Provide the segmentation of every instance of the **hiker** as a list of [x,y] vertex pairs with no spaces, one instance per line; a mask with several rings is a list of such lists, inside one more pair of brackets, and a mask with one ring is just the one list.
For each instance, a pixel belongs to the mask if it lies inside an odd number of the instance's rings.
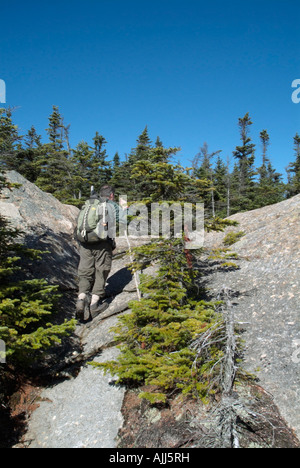
[[103,299],[105,298],[105,285],[112,266],[112,253],[116,246],[115,239],[116,233],[116,229],[119,223],[126,226],[126,207],[123,200],[119,200],[122,208],[113,200],[115,199],[114,188],[108,185],[106,185],[101,188],[99,195],[94,195],[86,202],[79,215],[77,225],[77,239],[80,244],[80,261],[78,270],[79,282],[79,293],[76,308],[76,315],[80,320],[88,321],[90,317],[94,319],[109,306]]

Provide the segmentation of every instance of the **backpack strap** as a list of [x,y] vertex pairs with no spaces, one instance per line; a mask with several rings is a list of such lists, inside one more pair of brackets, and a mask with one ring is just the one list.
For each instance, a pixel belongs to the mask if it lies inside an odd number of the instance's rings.
[[107,203],[108,202],[104,202],[103,205],[103,226],[107,225],[106,215]]
[[87,240],[87,221],[89,213],[91,208],[91,204],[90,203],[87,209],[86,209],[83,221],[82,229],[80,233],[83,239]]

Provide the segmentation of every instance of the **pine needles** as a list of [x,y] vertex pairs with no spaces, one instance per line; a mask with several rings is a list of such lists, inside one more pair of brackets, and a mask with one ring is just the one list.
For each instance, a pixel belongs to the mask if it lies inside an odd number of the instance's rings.
[[139,394],[141,398],[145,398],[153,403],[164,402],[173,391],[192,395],[205,401],[218,390],[215,376],[218,372],[224,353],[224,340],[220,339],[208,340],[205,346],[205,352],[201,353],[195,344],[211,334],[218,335],[222,319],[217,310],[219,302],[207,302],[199,298],[190,263],[190,252],[188,261],[183,241],[179,239],[160,241],[135,249],[135,261],[132,266],[134,270],[143,268],[152,261],[160,262],[156,277],[141,275],[140,289],[143,295],[141,300],[130,303],[132,311],[120,318],[118,326],[114,329],[121,352],[117,360],[99,364],[92,364],[118,377],[118,383],[154,386],[155,390]]

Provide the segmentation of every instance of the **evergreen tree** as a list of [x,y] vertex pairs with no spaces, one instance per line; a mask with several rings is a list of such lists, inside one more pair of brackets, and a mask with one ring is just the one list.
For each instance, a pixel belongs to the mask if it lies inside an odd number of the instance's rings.
[[17,147],[18,142],[20,142],[21,138],[18,134],[18,127],[12,123],[12,110],[8,109],[0,108],[0,169],[5,170],[18,170],[18,165],[15,159],[15,154]]
[[[154,162],[150,160],[142,160],[133,164],[131,179],[133,182],[135,187],[138,188],[139,198],[150,204],[157,201],[168,201],[181,198],[185,193],[187,181],[191,179],[185,172],[181,166],[175,166],[168,163],[160,162]],[[173,148],[171,152],[175,153],[179,149]]]
[[250,131],[250,126],[253,124],[249,116],[249,113],[247,113],[243,118],[239,118],[239,126],[242,143],[242,146],[237,146],[234,152],[234,156],[238,161],[240,173],[240,179],[239,190],[241,195],[246,193],[249,175],[249,159],[253,157],[255,146],[251,141],[251,138],[248,136]]
[[163,144],[159,136],[158,135],[155,143],[155,147],[158,148],[163,148]]
[[149,155],[149,151],[150,151],[152,147],[148,132],[148,127],[146,126],[144,130],[138,138],[137,141],[137,146],[132,150],[130,155],[129,156],[129,164],[133,164],[136,162],[143,160],[147,160]]
[[159,137],[158,136],[155,143],[155,147],[151,148],[150,152],[148,155],[149,160],[155,163],[170,163],[170,162],[175,154],[179,151],[180,151],[180,148],[164,148],[163,143]]
[[128,183],[130,183],[130,165],[126,162],[121,162],[121,160],[118,152],[116,152],[113,161],[112,175],[110,180],[110,184],[115,188],[115,192],[117,196],[120,195],[129,195],[128,188]]
[[53,150],[53,152],[59,152],[62,150],[63,146],[62,130],[63,128],[63,119],[61,115],[57,106],[53,106],[53,111],[49,118],[49,128],[46,129],[47,134],[48,133],[50,144]]
[[63,146],[63,123],[62,116],[60,115],[58,107],[53,106],[53,111],[49,118],[49,128],[46,129],[49,137],[49,143],[43,145],[39,159],[36,163],[36,165],[39,171],[39,175],[36,181],[36,185],[43,190],[52,194],[62,202],[67,202],[72,196],[72,165],[68,157],[68,151],[65,150]]
[[295,161],[294,163],[290,163],[287,169],[288,177],[287,195],[290,197],[300,193],[300,137],[298,133],[297,132],[294,138]]
[[29,149],[41,148],[42,145],[41,140],[41,136],[37,134],[36,130],[34,126],[32,126],[30,130],[29,129],[25,137],[25,147]]
[[135,250],[136,261],[132,267],[140,269],[155,259],[161,264],[158,273],[155,277],[149,276],[142,276],[141,289],[145,297],[131,304],[132,312],[120,319],[120,324],[116,329],[121,346],[121,353],[118,359],[104,364],[92,364],[118,376],[118,382],[152,385],[148,392],[143,392],[139,395],[153,403],[166,402],[169,395],[175,391],[193,395],[206,401],[208,396],[216,392],[217,387],[212,384],[219,369],[223,354],[222,346],[208,345],[206,356],[197,356],[197,352],[190,347],[194,340],[209,329],[217,328],[218,318],[214,304],[199,299],[193,286],[193,278],[181,240],[164,242],[159,241]]
[[[150,192],[152,192],[155,198],[155,187],[157,187],[156,182],[159,179],[163,185],[162,179],[166,176],[164,169],[161,175],[157,174],[157,170],[153,166],[160,164],[162,169],[164,165],[168,166],[168,162],[172,155],[176,153],[179,149],[177,148],[164,148],[161,140],[157,138],[155,147],[152,147],[151,141],[149,137],[147,125],[144,130],[137,140],[137,146],[131,152],[128,159],[121,167],[119,173],[121,172],[123,177],[123,194],[127,194],[130,199],[135,200],[141,200],[150,196]],[[150,184],[150,178],[154,170],[157,175],[158,179],[154,180],[155,176]],[[119,182],[121,181],[121,177],[119,177]]]
[[214,170],[213,175],[213,184],[215,188],[215,200],[216,214],[221,217],[229,216],[228,209],[228,201],[229,194],[228,192],[230,179],[230,175],[228,166],[223,161],[220,156],[218,156]]
[[262,153],[262,166],[258,169],[258,173],[260,177],[260,182],[263,186],[263,184],[267,178],[268,174],[268,170],[267,168],[270,161],[267,157],[267,149],[270,143],[270,138],[268,134],[267,130],[263,130],[260,134],[260,137],[262,145],[263,150]]
[[95,171],[94,164],[94,152],[93,148],[89,146],[87,142],[81,141],[76,147],[73,151],[72,156],[70,160],[73,166],[72,177],[72,189],[74,204],[79,205],[90,196],[91,191],[91,187],[94,183],[95,178],[94,175]]
[[[156,276],[142,276],[140,288],[145,297],[131,304],[131,313],[122,318],[116,330],[118,339],[122,343],[120,356],[117,361],[96,365],[118,376],[119,382],[153,385],[156,389],[139,395],[153,403],[166,401],[169,393],[177,391],[205,399],[217,389],[212,383],[222,360],[223,352],[222,348],[211,343],[205,355],[198,358],[191,345],[198,336],[217,324],[218,318],[214,304],[203,301],[196,286],[193,270],[193,254],[186,249],[185,239],[188,234],[183,225],[181,237],[176,240],[171,227],[170,239],[152,242],[135,250],[135,261],[132,266],[134,271],[144,270],[152,262],[159,263],[159,270]],[[144,203],[148,206],[153,203],[158,206],[162,203],[171,205],[175,202],[179,204],[189,201],[198,202],[211,182],[192,177],[180,166],[161,161],[156,163],[156,150],[162,147],[147,149],[147,159],[138,160],[133,164],[131,178],[139,188]],[[210,230],[214,229],[221,230],[230,223],[216,218],[206,221],[206,227]],[[179,148],[169,148],[166,153],[175,155]]]
[[234,162],[234,164],[230,179],[231,194],[230,199],[231,206],[230,210],[230,214],[234,214],[237,213],[242,210],[241,206],[240,187],[240,169],[238,164]]
[[121,163],[120,161],[120,157],[118,152],[116,152],[114,157],[113,160],[113,170],[115,171],[119,168]]
[[215,192],[212,161],[215,156],[220,154],[221,150],[211,153],[208,152],[208,144],[205,142],[203,146],[200,148],[200,152],[196,156],[193,162],[193,170],[194,174],[198,179],[210,181],[210,186],[205,198],[205,206],[210,212],[213,217],[216,216],[215,199]]
[[[58,297],[57,286],[49,286],[45,280],[21,280],[17,279],[22,270],[22,276],[26,277],[26,268],[44,253],[36,250],[29,249],[17,241],[20,232],[10,226],[9,222],[0,215],[0,339],[6,343],[7,363],[22,363],[30,358],[37,357],[37,353],[48,348],[55,343],[59,343],[61,338],[72,331],[75,324],[74,320],[58,325],[49,324],[49,319],[53,314],[53,307]],[[3,176],[0,176],[0,192],[5,188],[14,188],[8,184]],[[19,264],[22,259],[22,268]]]
[[112,171],[112,175],[109,183],[114,187],[117,195],[127,195],[128,199],[135,200],[139,199],[136,188],[133,183],[131,179],[132,169],[132,164],[130,164],[128,160],[120,162],[120,165],[115,167]]
[[111,166],[107,159],[107,153],[105,147],[107,142],[103,136],[97,132],[93,139],[94,143],[94,154],[92,164],[92,170],[91,181],[95,186],[99,188],[105,184],[108,183],[111,178],[112,174]]
[[277,203],[283,200],[284,189],[284,185],[282,182],[282,178],[281,174],[277,173],[273,167],[271,162],[267,155],[267,150],[270,143],[270,139],[267,131],[263,130],[260,134],[260,136],[262,147],[262,166],[258,168],[259,180],[256,187],[255,192],[255,208],[259,208],[268,205],[272,204]]
[[65,142],[67,149],[67,153],[70,158],[71,155],[71,150],[69,137],[70,131],[70,124],[66,125],[64,125],[64,119],[63,117],[61,122],[62,126],[62,138],[63,142]]
[[238,169],[238,179],[237,192],[235,195],[236,204],[234,206],[234,212],[249,210],[253,209],[253,205],[255,196],[255,183],[254,178],[256,174],[254,166],[255,158],[255,145],[251,142],[251,138],[249,137],[250,127],[253,124],[247,112],[243,118],[239,118],[239,126],[242,143],[242,145],[236,147],[236,149],[233,153],[234,157],[238,160],[238,165],[235,169],[235,178]]
[[15,156],[16,170],[29,181],[35,183],[35,182],[40,174],[39,164],[38,162],[42,153],[43,149],[41,141],[41,136],[37,134],[36,130],[34,126],[32,126],[25,136],[22,147],[15,152]]

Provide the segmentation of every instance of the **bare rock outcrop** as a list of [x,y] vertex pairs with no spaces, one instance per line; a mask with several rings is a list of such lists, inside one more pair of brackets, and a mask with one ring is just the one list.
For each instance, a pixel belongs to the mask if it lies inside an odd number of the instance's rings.
[[[208,249],[222,247],[226,233],[243,231],[245,235],[230,248],[238,254],[237,269],[221,270],[218,263],[203,257],[199,261],[200,285],[205,286],[208,297],[215,299],[224,288],[231,291],[235,321],[241,324],[245,343],[244,368],[258,376],[260,386],[240,389],[243,402],[255,403],[255,410],[260,416],[260,421],[249,421],[245,418],[243,424],[250,428],[243,433],[246,440],[243,446],[255,446],[268,439],[267,446],[288,447],[299,446],[294,434],[300,435],[299,409],[300,347],[300,324],[299,320],[300,284],[300,195],[282,203],[230,217],[240,223],[236,228],[229,227],[224,233],[212,233],[206,236],[205,245]],[[103,361],[115,357],[117,352],[111,327],[116,325],[119,315],[128,313],[131,301],[137,298],[135,284],[128,268],[129,258],[122,255],[126,248],[126,243],[120,241],[107,286],[109,307],[106,312],[88,325],[78,325],[69,350],[60,349],[51,362],[52,372],[60,377],[41,391],[39,408],[32,414],[24,440],[25,446],[50,448],[95,447],[180,447],[201,446],[198,440],[211,439],[212,432],[205,433],[206,422],[213,427],[213,419],[207,417],[207,410],[194,402],[176,399],[170,404],[170,408],[153,408],[138,399],[136,393],[114,385],[110,376],[88,365],[88,361]],[[0,213],[8,217],[14,225],[23,231],[23,240],[29,247],[50,251],[34,267],[32,274],[36,277],[46,278],[51,284],[59,284],[67,299],[65,312],[68,317],[73,316],[77,290],[78,247],[72,236],[78,211],[75,207],[63,205],[52,196],[43,192],[14,171],[6,175],[11,182],[21,184],[20,188],[5,192],[6,198],[0,200]],[[256,432],[252,440],[248,434]]]
[[12,225],[21,231],[22,242],[30,248],[49,252],[40,260],[35,263],[32,275],[37,278],[45,278],[50,284],[59,284],[62,290],[73,290],[77,288],[78,249],[73,237],[73,233],[77,216],[79,211],[76,207],[62,204],[50,194],[44,192],[35,185],[27,180],[15,171],[6,172],[6,178],[12,183],[21,185],[13,190],[4,189],[0,202],[0,213],[8,219]]
[[43,233],[47,230],[72,235],[74,228],[74,223],[78,214],[78,209],[74,206],[62,204],[53,196],[40,190],[36,185],[30,182],[18,173],[14,171],[9,171],[5,173],[6,178],[12,183],[21,185],[13,190],[4,189],[3,193],[5,198],[0,201],[0,211],[3,216],[7,216],[16,227],[26,232]]
[[229,248],[238,254],[239,258],[236,262],[239,270],[220,271],[211,261],[211,268],[205,270],[203,282],[213,297],[225,286],[231,290],[235,297],[235,317],[237,322],[243,323],[245,347],[245,368],[259,377],[261,386],[272,395],[282,415],[290,426],[300,435],[300,309],[300,194],[286,201],[249,212],[237,214],[228,218],[239,223],[237,227],[228,227],[224,233],[212,233],[206,236],[206,247],[213,248],[224,247],[223,241],[228,233],[243,231],[245,235],[237,242]]

